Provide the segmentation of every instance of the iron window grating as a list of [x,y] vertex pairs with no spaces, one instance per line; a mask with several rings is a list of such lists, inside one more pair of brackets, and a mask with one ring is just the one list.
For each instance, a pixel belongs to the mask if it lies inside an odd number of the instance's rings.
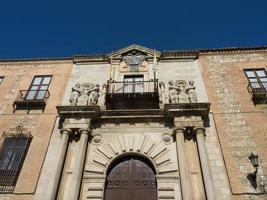
[[27,133],[10,133],[4,132],[0,140],[0,193],[10,193],[14,191],[22,166],[24,161],[31,142],[32,138],[31,134],[29,132]]

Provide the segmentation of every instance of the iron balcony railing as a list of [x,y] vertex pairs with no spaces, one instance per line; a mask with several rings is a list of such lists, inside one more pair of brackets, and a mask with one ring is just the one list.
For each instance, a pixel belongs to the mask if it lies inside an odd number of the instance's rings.
[[20,90],[15,101],[45,101],[49,98],[50,94],[51,93],[47,90]]
[[134,94],[141,93],[139,94],[146,93],[157,93],[158,91],[158,80],[152,80],[148,81],[123,81],[119,82],[115,81],[108,81],[107,84],[107,94]]
[[34,107],[41,107],[43,110],[46,105],[46,102],[47,100],[50,96],[50,92],[47,90],[20,90],[13,104],[13,111],[14,111],[19,107],[25,107],[29,110]]
[[263,103],[267,102],[267,82],[250,82],[247,87],[249,92],[252,96],[253,100],[257,103]]

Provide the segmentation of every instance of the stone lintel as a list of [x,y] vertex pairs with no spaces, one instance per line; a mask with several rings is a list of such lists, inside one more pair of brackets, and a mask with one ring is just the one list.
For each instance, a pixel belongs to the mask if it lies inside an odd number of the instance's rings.
[[176,104],[165,104],[164,108],[165,114],[166,115],[169,117],[175,118],[176,117],[197,116],[201,117],[203,121],[204,119],[205,121],[208,117],[208,116],[210,108],[210,103],[178,103]]
[[98,106],[56,106],[60,120],[59,127],[70,128],[88,128],[89,123],[90,125],[90,120],[98,118],[100,115],[100,107]]

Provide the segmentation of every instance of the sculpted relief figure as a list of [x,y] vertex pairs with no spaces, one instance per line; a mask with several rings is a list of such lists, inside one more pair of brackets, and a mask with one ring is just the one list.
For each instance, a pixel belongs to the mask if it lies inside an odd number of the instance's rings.
[[169,80],[169,103],[193,103],[197,102],[197,97],[194,84],[194,81],[189,81],[187,86],[187,82],[184,80],[178,80],[174,83],[175,82],[171,80],[170,82]]
[[185,89],[187,85],[187,82],[183,80],[178,80],[177,82],[176,80],[176,85],[178,88],[178,95],[179,103],[189,103],[188,95],[186,93]]
[[159,81],[159,97],[160,103],[164,104],[167,103],[168,103],[168,97],[167,92],[165,87],[165,83],[161,81],[160,83]]
[[178,93],[179,91],[178,87],[175,86],[173,81],[169,81],[169,99],[170,103],[179,103]]
[[89,97],[89,105],[95,105],[99,102],[98,101],[99,94],[98,94],[100,90],[99,84],[96,84],[93,88],[88,91]]
[[74,106],[77,105],[96,105],[98,101],[99,93],[99,84],[85,83],[81,85],[82,84],[77,83],[72,89],[72,93],[70,99],[70,105]]
[[102,86],[100,93],[98,102],[100,102],[97,104],[105,105],[105,100],[106,94],[107,90],[106,92],[107,88],[107,84],[105,82]]
[[186,89],[187,94],[188,94],[189,101],[192,103],[196,103],[197,101],[197,95],[195,90],[194,81],[189,81],[189,84],[187,88]]
[[73,88],[72,86],[72,91],[70,99],[70,105],[75,106],[73,105],[77,105],[78,99],[82,92],[81,91],[81,86],[78,82]]

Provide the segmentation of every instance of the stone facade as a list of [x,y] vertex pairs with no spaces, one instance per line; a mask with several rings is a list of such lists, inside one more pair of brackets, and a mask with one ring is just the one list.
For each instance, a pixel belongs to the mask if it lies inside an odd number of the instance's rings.
[[[247,90],[248,81],[242,69],[249,68],[267,68],[267,55],[265,49],[237,50],[222,50],[178,51],[160,52],[137,45],[132,45],[107,55],[77,56],[68,61],[58,60],[52,64],[45,62],[31,65],[27,63],[22,66],[36,69],[30,74],[52,74],[55,79],[49,87],[51,98],[44,111],[31,111],[19,110],[11,115],[14,96],[11,87],[5,91],[10,91],[1,101],[5,102],[1,108],[6,114],[1,115],[0,122],[3,126],[3,131],[13,126],[22,124],[31,130],[34,139],[31,144],[18,181],[13,194],[4,194],[0,199],[26,199],[47,200],[62,199],[66,200],[81,199],[101,200],[107,198],[106,193],[110,172],[116,163],[125,158],[139,157],[151,164],[155,177],[157,199],[175,200],[208,199],[224,200],[237,199],[266,199],[266,141],[266,117],[267,110],[264,104],[254,105]],[[260,158],[255,185],[251,179],[254,169],[249,158],[250,152],[256,152]],[[13,86],[14,90],[18,90],[22,84],[30,84],[25,80],[19,79],[11,83],[11,79],[7,79]],[[127,185],[129,180],[115,180],[114,185]],[[20,67],[14,64],[8,68],[22,74]],[[3,68],[0,75],[7,76],[7,68]],[[144,180],[137,182],[138,186],[150,183]],[[24,69],[25,77],[31,75]],[[62,70],[63,65],[66,70]]]

